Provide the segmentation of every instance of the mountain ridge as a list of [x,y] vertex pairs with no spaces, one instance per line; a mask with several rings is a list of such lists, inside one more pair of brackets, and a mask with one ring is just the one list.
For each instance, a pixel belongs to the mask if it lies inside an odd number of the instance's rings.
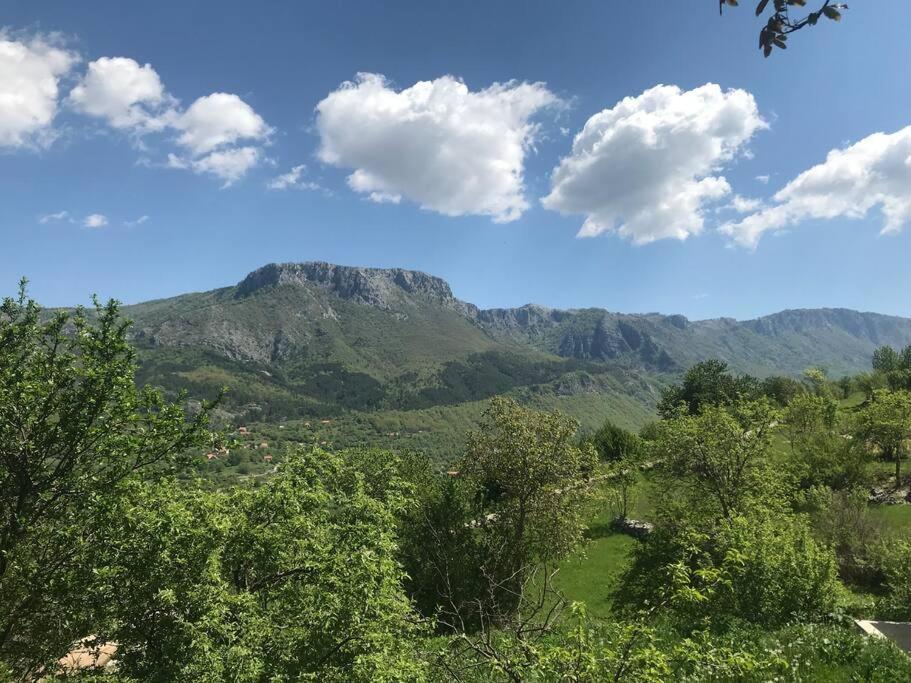
[[711,357],[723,359],[736,371],[757,375],[798,374],[810,365],[822,365],[835,375],[867,369],[873,349],[884,343],[899,347],[911,344],[911,319],[839,308],[790,309],[744,321],[720,318],[693,321],[680,314],[618,313],[599,308],[559,309],[533,304],[512,308],[481,309],[456,297],[444,279],[418,271],[396,268],[367,268],[316,262],[265,264],[232,286],[125,306],[124,313],[134,320],[133,335],[141,359],[140,380],[172,390],[186,389],[195,399],[213,396],[221,385],[232,386],[232,410],[255,405],[272,419],[349,411],[426,410],[481,400],[501,392],[543,401],[567,396],[601,416],[597,402],[637,404],[636,420],[644,419],[663,387],[692,363]]

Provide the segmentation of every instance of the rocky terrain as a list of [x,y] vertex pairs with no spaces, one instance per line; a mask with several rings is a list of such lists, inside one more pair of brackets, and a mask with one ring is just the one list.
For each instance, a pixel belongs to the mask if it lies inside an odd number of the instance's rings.
[[693,363],[711,356],[725,360],[736,370],[761,376],[776,373],[798,374],[810,365],[822,365],[833,375],[865,370],[874,348],[885,343],[899,348],[911,343],[911,320],[841,309],[791,310],[744,322],[726,318],[692,322],[682,315],[622,314],[599,309],[555,310],[532,304],[515,308],[482,310],[457,298],[444,280],[418,271],[340,266],[321,262],[268,264],[244,277],[236,286],[133,305],[124,311],[135,321],[133,335],[142,357],[141,379],[172,390],[185,389],[197,399],[214,394],[223,384],[232,387],[231,402],[258,405],[274,416],[301,416],[349,410],[420,409],[482,399],[494,394],[524,391],[556,396],[585,396],[594,401],[630,397],[647,409],[655,400],[661,385]]

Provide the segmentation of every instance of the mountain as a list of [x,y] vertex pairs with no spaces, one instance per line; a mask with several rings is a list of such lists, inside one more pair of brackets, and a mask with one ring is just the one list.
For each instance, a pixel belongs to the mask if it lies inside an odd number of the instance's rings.
[[727,361],[734,370],[760,375],[797,374],[810,365],[821,365],[835,375],[867,369],[873,349],[886,343],[900,348],[911,343],[911,319],[839,309],[790,310],[748,321],[722,319],[691,321],[681,315],[619,314],[599,309],[557,310],[529,304],[518,308],[482,310],[455,297],[446,281],[417,271],[352,267],[312,262],[265,265],[233,286],[125,307],[141,357],[140,380],[201,398],[213,395],[222,385],[232,388],[224,407],[229,418],[270,420],[394,412],[454,410],[501,392],[546,406],[562,406],[591,424],[609,415],[632,426],[646,420],[662,386],[693,363],[713,356]]

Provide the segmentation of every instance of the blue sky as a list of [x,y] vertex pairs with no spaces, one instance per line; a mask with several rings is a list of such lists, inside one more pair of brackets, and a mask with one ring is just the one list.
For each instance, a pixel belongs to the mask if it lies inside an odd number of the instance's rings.
[[[30,277],[32,294],[48,306],[86,302],[93,292],[131,302],[230,285],[267,262],[312,260],[420,269],[445,278],[459,297],[485,307],[538,303],[556,307],[601,306],[612,310],[748,318],[786,308],[838,306],[909,316],[911,183],[911,95],[905,2],[891,0],[853,5],[840,23],[825,21],[792,37],[788,49],[764,60],[755,46],[759,24],[747,3],[719,18],[716,2],[545,2],[133,3],[11,0],[0,15],[6,48],[27,56],[34,71],[0,62],[0,90],[32,93],[38,107],[32,120],[0,107],[1,280],[9,294],[22,274]],[[96,88],[113,75],[97,65],[137,70],[161,92],[126,110],[110,100],[126,91],[109,79],[106,100]],[[433,89],[435,113],[420,108],[419,81]],[[51,72],[56,95],[34,84]],[[592,237],[577,237],[587,217]]]

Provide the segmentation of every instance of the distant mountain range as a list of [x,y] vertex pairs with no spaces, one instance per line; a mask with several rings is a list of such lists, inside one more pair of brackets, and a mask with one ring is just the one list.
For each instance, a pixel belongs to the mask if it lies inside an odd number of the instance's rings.
[[133,336],[141,357],[140,379],[171,390],[186,389],[192,397],[208,397],[227,384],[232,390],[226,408],[240,420],[252,415],[271,420],[375,411],[413,411],[475,402],[498,393],[511,393],[544,405],[563,405],[592,421],[613,414],[631,424],[645,420],[662,386],[694,362],[712,357],[726,360],[734,370],[758,375],[797,374],[810,365],[825,366],[833,376],[868,369],[873,348],[886,343],[900,348],[911,343],[911,319],[840,309],[789,310],[745,322],[725,318],[692,322],[682,315],[620,314],[596,308],[557,310],[531,304],[516,308],[482,310],[455,297],[446,281],[417,271],[352,267],[309,262],[266,265],[248,275],[235,286],[127,306],[124,312],[134,320]]

